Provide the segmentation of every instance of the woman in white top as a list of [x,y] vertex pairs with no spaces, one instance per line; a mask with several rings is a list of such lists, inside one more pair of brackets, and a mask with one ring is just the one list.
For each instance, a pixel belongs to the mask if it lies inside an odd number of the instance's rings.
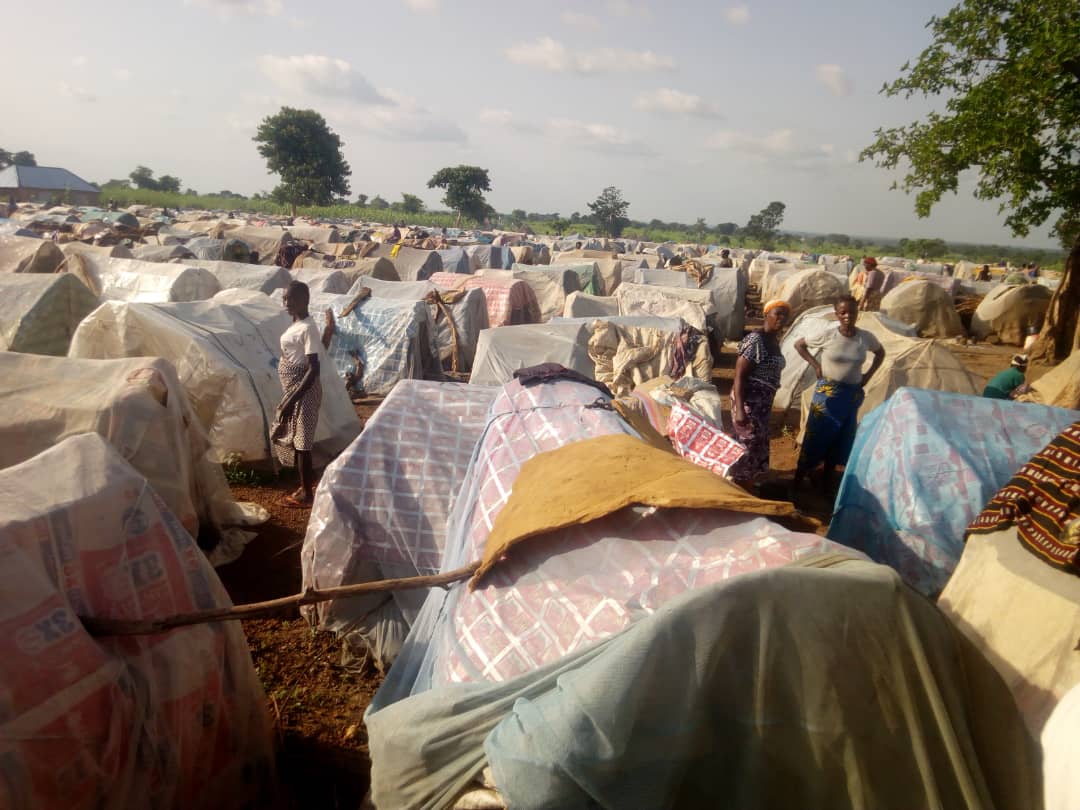
[[314,442],[322,396],[319,349],[322,338],[308,311],[310,292],[306,284],[294,281],[288,285],[283,297],[284,304],[293,321],[280,338],[281,353],[278,368],[283,394],[270,435],[275,458],[284,466],[295,466],[299,473],[300,487],[285,499],[285,505],[309,508],[313,500],[314,479],[311,452]]
[[[807,418],[805,433],[793,483],[797,489],[808,473],[824,462],[823,488],[829,493],[836,467],[847,463],[855,437],[858,411],[865,397],[864,388],[884,361],[885,351],[874,334],[855,326],[858,315],[858,305],[852,296],[843,296],[833,304],[838,323],[811,340],[800,338],[795,342],[795,350],[813,367],[818,379]],[[862,370],[868,353],[873,353],[874,359],[865,375]],[[817,358],[810,352],[820,350]]]

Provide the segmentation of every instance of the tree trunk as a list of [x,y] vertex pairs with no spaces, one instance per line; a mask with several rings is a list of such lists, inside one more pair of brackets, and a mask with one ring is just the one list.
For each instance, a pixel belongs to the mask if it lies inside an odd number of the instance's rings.
[[1067,259],[1061,282],[1050,303],[1042,331],[1028,353],[1032,361],[1050,365],[1058,364],[1080,347],[1080,267],[1080,237],[1078,237]]

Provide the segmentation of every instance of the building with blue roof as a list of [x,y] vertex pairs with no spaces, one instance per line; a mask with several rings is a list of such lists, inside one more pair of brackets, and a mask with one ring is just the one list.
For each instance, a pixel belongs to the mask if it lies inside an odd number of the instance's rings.
[[67,169],[56,167],[11,165],[0,170],[0,202],[7,202],[12,199],[16,202],[53,203],[79,205],[96,205],[100,203],[101,191],[99,187],[82,179]]

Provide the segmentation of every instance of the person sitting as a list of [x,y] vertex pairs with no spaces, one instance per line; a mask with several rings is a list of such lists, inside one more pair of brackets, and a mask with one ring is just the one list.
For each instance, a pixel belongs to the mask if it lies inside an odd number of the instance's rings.
[[733,262],[730,256],[730,249],[722,249],[720,253],[720,261],[717,265],[722,268],[733,268]]
[[1000,372],[990,379],[982,394],[983,397],[998,399],[1011,399],[1025,388],[1025,374],[1028,363],[1028,355],[1018,354],[1013,356],[1010,367]]
[[[800,356],[809,363],[817,378],[812,401],[807,417],[804,437],[794,479],[795,488],[799,487],[809,472],[824,462],[823,490],[830,492],[837,465],[846,464],[854,442],[858,411],[865,397],[864,389],[884,361],[885,351],[875,334],[856,327],[858,312],[857,304],[851,296],[844,296],[833,302],[838,324],[810,340],[799,338],[794,347]],[[874,360],[865,374],[862,370],[868,353],[874,354]],[[820,350],[820,360],[811,354],[811,350]]]
[[991,281],[992,279],[990,268],[988,264],[984,264],[982,268],[979,272],[976,278],[976,281],[985,282]]
[[877,260],[873,257],[867,257],[862,261],[866,271],[863,277],[864,291],[860,308],[864,311],[879,311],[885,280],[885,274],[878,269]]

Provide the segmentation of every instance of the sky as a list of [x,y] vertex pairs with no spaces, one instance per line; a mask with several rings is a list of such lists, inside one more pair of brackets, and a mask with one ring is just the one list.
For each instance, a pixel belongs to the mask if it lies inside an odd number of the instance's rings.
[[0,147],[33,152],[41,165],[62,166],[95,183],[124,177],[141,164],[199,191],[266,192],[277,184],[251,141],[259,122],[285,105],[316,109],[343,139],[352,192],[398,200],[403,192],[419,195],[429,207],[442,208],[440,191],[425,187],[438,168],[465,163],[488,168],[493,186],[487,200],[500,211],[581,212],[608,185],[621,189],[633,219],[741,224],[774,199],[786,203],[785,229],[858,236],[939,237],[945,241],[1053,246],[1048,226],[1014,240],[993,202],[976,201],[969,182],[920,221],[907,194],[890,189],[894,174],[856,160],[877,127],[910,123],[930,108],[922,99],[885,98],[878,91],[929,44],[928,19],[949,9],[950,0],[838,0],[823,4],[794,0],[499,0],[384,0],[378,3],[331,0],[98,0],[92,3],[59,0],[5,8],[5,75],[0,85]]

